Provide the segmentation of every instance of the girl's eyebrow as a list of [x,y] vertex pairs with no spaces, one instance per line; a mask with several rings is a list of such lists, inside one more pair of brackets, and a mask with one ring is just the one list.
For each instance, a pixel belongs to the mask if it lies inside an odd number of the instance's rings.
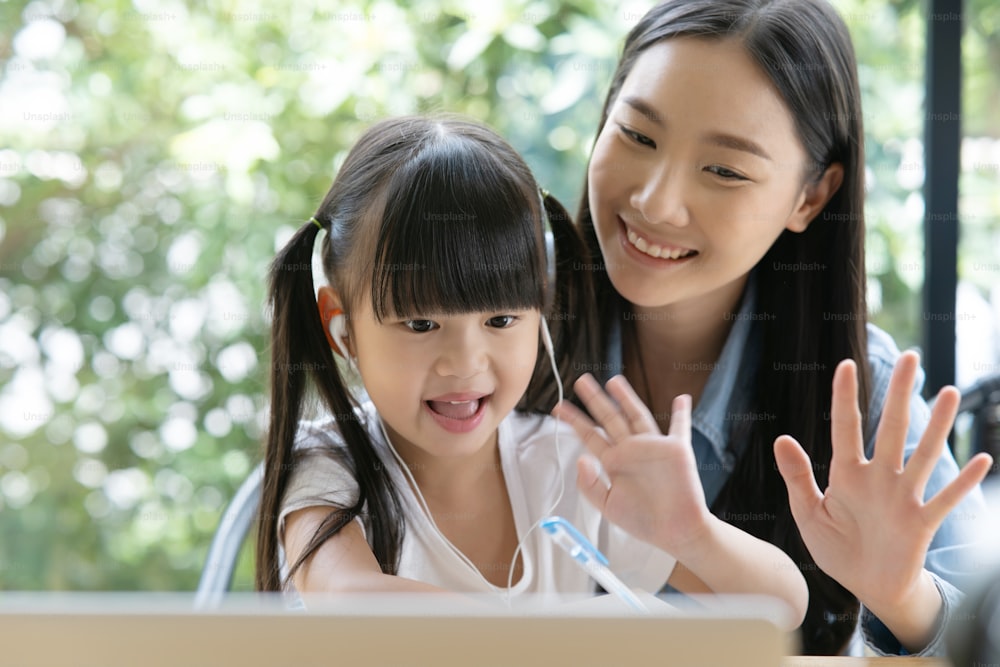
[[[701,142],[748,153],[767,160],[771,160],[771,156],[756,142],[749,139],[724,132],[710,132],[701,136]],[[667,125],[663,115],[648,102],[640,97],[633,95],[626,95],[621,101],[633,108],[647,120],[658,127],[666,129]]]

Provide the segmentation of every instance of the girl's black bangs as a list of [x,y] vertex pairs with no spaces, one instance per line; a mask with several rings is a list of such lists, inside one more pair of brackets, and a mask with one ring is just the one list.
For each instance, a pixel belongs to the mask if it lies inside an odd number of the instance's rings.
[[542,308],[544,299],[541,233],[536,219],[540,208],[530,199],[534,194],[532,178],[515,170],[478,143],[453,138],[424,149],[392,176],[386,190],[386,203],[372,266],[371,295],[374,314],[379,320],[437,314],[453,314]]

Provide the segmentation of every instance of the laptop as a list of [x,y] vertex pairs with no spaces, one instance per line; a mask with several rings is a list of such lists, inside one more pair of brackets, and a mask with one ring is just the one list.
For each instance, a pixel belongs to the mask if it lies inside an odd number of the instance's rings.
[[306,599],[304,608],[290,610],[283,599],[236,593],[212,609],[195,609],[192,596],[172,594],[37,594],[9,594],[0,600],[0,664],[21,667],[158,667],[235,665],[241,667],[311,666],[420,667],[553,667],[677,665],[688,667],[774,667],[797,649],[796,638],[773,623],[785,609],[767,598],[738,597],[699,600],[645,597],[650,613],[639,615],[606,596],[558,604],[508,608],[458,595],[369,595]]

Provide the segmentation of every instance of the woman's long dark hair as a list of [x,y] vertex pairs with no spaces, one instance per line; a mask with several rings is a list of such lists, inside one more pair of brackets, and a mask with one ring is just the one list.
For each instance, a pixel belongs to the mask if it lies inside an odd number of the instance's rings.
[[[867,355],[864,242],[864,161],[861,105],[854,51],[846,25],[825,0],[670,0],[651,9],[629,33],[604,106],[598,133],[603,129],[612,105],[638,57],[649,47],[668,38],[683,36],[738,40],[777,89],[795,121],[797,132],[818,177],[834,162],[844,166],[843,184],[804,233],[783,232],[756,267],[757,311],[771,315],[755,322],[763,342],[749,409],[755,414],[777,417],[753,421],[747,432],[730,433],[730,451],[744,447],[731,475],[711,510],[755,536],[779,546],[799,564],[810,590],[809,608],[801,630],[805,653],[828,654],[840,652],[856,627],[858,600],[819,569],[804,546],[790,512],[785,485],[777,470],[773,453],[774,438],[785,432],[796,437],[810,455],[820,489],[827,485],[831,456],[830,409],[833,371],[839,361],[848,357],[858,363],[860,380],[859,402],[867,433],[870,377]],[[602,268],[594,278],[602,321],[608,322],[628,308]],[[601,257],[585,185],[578,219],[593,256]]]
[[[347,314],[367,297],[377,318],[538,308],[549,320],[557,362],[567,382],[580,360],[592,357],[594,335],[586,317],[594,298],[586,275],[572,269],[586,249],[564,208],[552,196],[542,195],[528,167],[512,147],[486,127],[454,117],[401,117],[380,122],[369,129],[350,152],[314,217],[327,232],[321,250],[325,277],[338,291]],[[336,421],[347,450],[326,452],[351,467],[361,492],[355,505],[333,510],[289,569],[289,577],[329,538],[363,511],[371,529],[368,537],[384,573],[396,573],[403,532],[400,498],[378,456],[355,401],[335,363],[318,310],[311,266],[318,225],[307,221],[278,254],[270,269],[270,305],[273,309],[270,424],[264,454],[264,476],[257,535],[256,584],[260,591],[282,590],[276,522],[290,477],[300,458],[294,444],[310,388]],[[547,413],[555,403],[556,389],[549,363],[540,344],[535,373],[518,409]],[[542,220],[550,222],[557,267],[548,271]]]

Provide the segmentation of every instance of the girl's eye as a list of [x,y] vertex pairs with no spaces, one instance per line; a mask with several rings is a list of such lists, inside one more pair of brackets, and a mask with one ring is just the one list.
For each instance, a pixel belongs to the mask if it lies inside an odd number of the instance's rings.
[[406,320],[402,323],[412,331],[418,333],[425,333],[439,327],[436,323],[430,320],[415,319],[413,320]]
[[490,318],[487,322],[488,326],[496,328],[505,328],[513,324],[518,318],[512,315],[500,315]]
[[740,174],[727,168],[717,165],[706,167],[706,170],[726,180],[750,180]]
[[648,137],[626,127],[622,125],[619,125],[620,130],[628,139],[637,144],[652,148],[656,148],[655,142]]

